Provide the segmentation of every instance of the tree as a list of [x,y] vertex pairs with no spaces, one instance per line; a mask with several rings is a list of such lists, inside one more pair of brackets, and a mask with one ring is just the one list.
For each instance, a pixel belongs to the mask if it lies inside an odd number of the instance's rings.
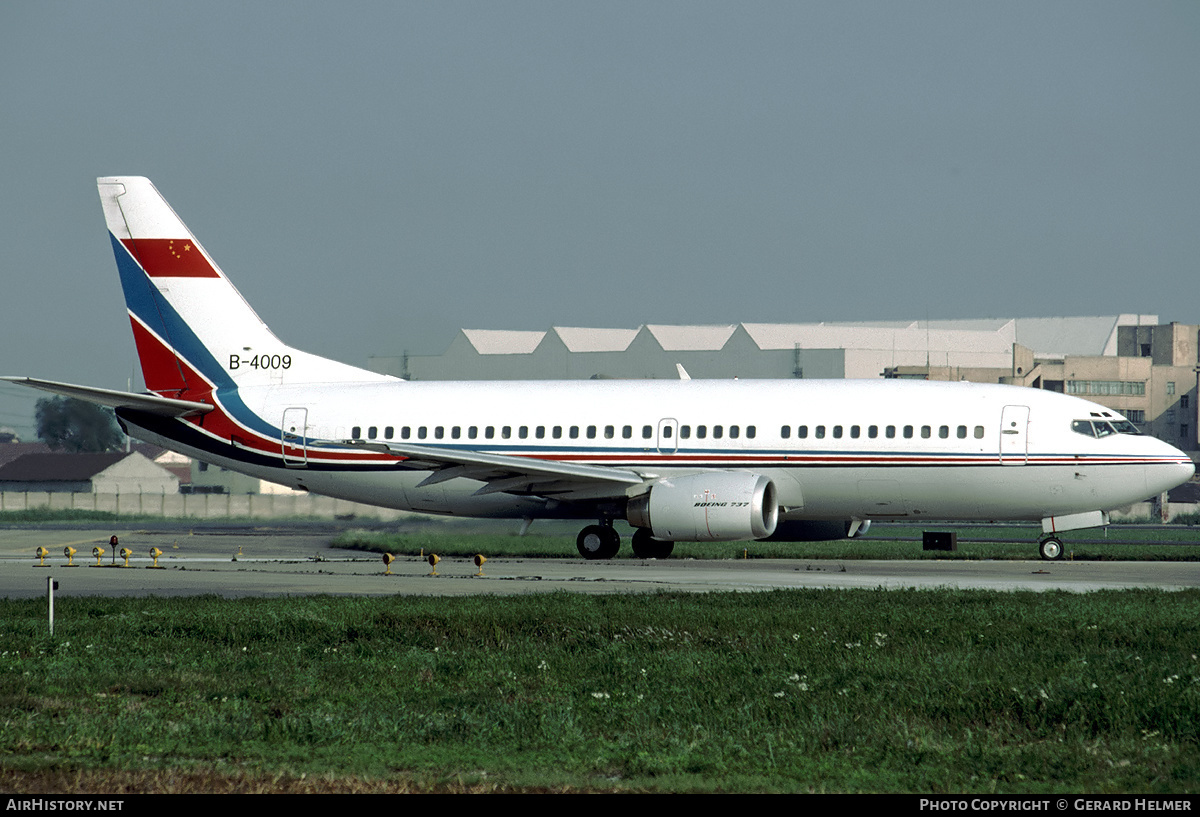
[[63,449],[71,453],[90,452],[103,452],[120,450],[124,444],[124,437],[111,410],[76,398],[56,396],[37,400],[35,411],[37,437],[54,450]]

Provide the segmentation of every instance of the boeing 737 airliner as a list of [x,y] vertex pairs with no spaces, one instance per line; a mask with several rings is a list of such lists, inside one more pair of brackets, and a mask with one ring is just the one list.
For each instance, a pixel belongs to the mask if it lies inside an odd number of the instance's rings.
[[148,393],[136,394],[27,378],[6,379],[112,407],[128,434],[216,465],[315,493],[398,509],[465,516],[596,520],[579,532],[577,547],[586,558],[612,558],[621,546],[612,521],[627,520],[635,529],[631,547],[637,556],[667,557],[676,541],[838,538],[863,532],[873,520],[1041,520],[1041,557],[1058,559],[1064,550],[1058,532],[1107,524],[1109,511],[1160,493],[1191,478],[1194,468],[1188,456],[1165,443],[1139,434],[1134,424],[1107,407],[1057,393],[1005,385],[887,381],[731,380],[511,382],[406,382],[306,353],[283,343],[269,330],[154,187],[145,177],[99,178],[99,191]]

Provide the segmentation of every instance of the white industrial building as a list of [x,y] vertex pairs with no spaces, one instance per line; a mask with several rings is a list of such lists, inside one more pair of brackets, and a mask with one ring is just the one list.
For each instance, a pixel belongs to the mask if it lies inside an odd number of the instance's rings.
[[415,380],[644,378],[675,378],[680,363],[693,378],[878,378],[899,367],[938,367],[964,370],[1013,368],[1015,344],[1031,351],[1038,359],[1071,356],[1116,356],[1119,326],[1157,326],[1157,315],[1122,314],[1117,316],[795,324],[750,323],[694,326],[646,325],[636,329],[554,327],[546,331],[461,330],[442,355],[375,356],[369,359],[369,369]]

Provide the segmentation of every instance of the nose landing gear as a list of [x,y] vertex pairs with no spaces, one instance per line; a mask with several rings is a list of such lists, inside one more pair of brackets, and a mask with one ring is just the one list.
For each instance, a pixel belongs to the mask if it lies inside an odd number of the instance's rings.
[[1062,559],[1065,549],[1062,541],[1054,537],[1047,537],[1039,542],[1039,554],[1042,560],[1053,561]]

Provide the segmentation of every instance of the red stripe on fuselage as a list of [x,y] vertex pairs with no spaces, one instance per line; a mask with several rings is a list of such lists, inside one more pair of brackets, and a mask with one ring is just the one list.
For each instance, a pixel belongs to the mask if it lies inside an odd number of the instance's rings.
[[218,278],[218,274],[191,238],[166,239],[156,238],[126,238],[121,240],[125,247],[151,278],[177,277]]
[[[224,407],[214,393],[209,393],[202,401],[216,406],[214,410],[202,415],[179,418],[179,422],[183,422],[193,426],[220,444],[274,458],[282,458],[282,441],[278,438],[264,435],[238,422]],[[307,452],[308,462],[316,464],[372,465],[392,465],[404,458],[380,454],[361,452],[331,453],[309,448]],[[294,460],[306,455],[304,449],[288,445],[286,454]],[[234,451],[225,452],[217,451],[220,455],[238,459]],[[184,399],[199,399],[190,394]]]

